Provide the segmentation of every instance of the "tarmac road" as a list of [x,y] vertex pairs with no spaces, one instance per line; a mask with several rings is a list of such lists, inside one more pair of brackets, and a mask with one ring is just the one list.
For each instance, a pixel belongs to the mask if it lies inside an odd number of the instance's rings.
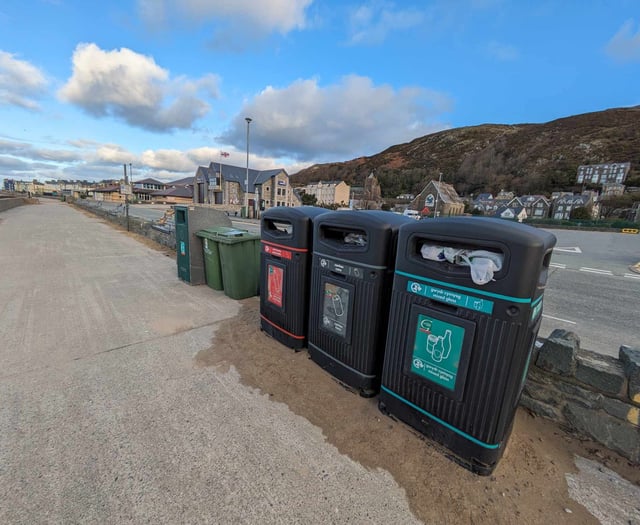
[[0,523],[332,523],[415,523],[404,492],[386,471],[365,469],[326,442],[321,430],[259,392],[241,385],[236,375],[196,366],[193,357],[210,346],[219,322],[237,314],[240,304],[205,286],[193,287],[177,280],[175,261],[64,203],[44,200],[38,205],[19,207],[0,214],[0,459]]

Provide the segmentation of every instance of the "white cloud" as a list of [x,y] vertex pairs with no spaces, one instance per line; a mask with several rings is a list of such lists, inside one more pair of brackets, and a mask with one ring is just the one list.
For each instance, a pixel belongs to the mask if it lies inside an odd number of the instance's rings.
[[134,126],[154,131],[167,131],[178,128],[183,129],[191,127],[194,121],[206,114],[211,108],[199,94],[203,93],[209,98],[216,98],[218,79],[214,74],[195,80],[182,77],[171,79],[168,71],[157,65],[153,59],[125,48],[119,50],[105,51],[94,44],[81,44],[76,47],[73,57],[73,75],[59,91],[60,99],[77,105],[90,114],[99,117],[112,116]]
[[447,95],[421,88],[404,88],[396,90],[388,85],[375,86],[369,78],[353,75],[343,78],[339,83],[326,87],[320,87],[316,80],[299,80],[284,89],[268,87],[253,99],[233,121],[232,128],[219,139],[224,143],[234,144],[240,150],[246,143],[246,115],[254,119],[250,126],[250,150],[262,155],[305,161],[321,161],[372,154],[391,146],[445,128],[437,119],[450,110],[452,103]]
[[16,58],[13,54],[0,50],[0,105],[15,105],[30,110],[38,110],[39,106],[35,99],[44,93],[47,87],[48,83],[44,73],[39,69],[28,62]]
[[507,62],[517,60],[519,57],[519,53],[517,49],[513,46],[493,41],[488,44],[487,49],[487,53],[492,57],[500,61]]
[[635,21],[631,19],[625,22],[618,31],[607,44],[605,48],[607,54],[615,60],[621,62],[636,62],[640,61],[640,24],[634,34]]
[[416,9],[396,9],[395,4],[377,1],[359,6],[354,9],[349,16],[349,43],[355,45],[361,44],[370,45],[382,43],[390,32],[405,30],[419,25],[423,22],[424,14]]
[[138,161],[136,156],[121,146],[116,144],[104,144],[97,147],[92,160],[105,164],[126,164]]
[[140,159],[143,165],[156,169],[162,169],[175,172],[188,172],[195,173],[197,166],[195,162],[187,156],[185,152],[177,150],[161,149],[156,150],[147,150],[143,152]]
[[157,30],[163,29],[177,21],[185,20],[190,23],[209,24],[213,30],[212,44],[217,47],[246,47],[248,41],[253,41],[272,33],[286,34],[294,30],[302,29],[307,25],[306,10],[311,4],[313,0],[232,0],[138,0],[138,13],[142,20],[150,27]]

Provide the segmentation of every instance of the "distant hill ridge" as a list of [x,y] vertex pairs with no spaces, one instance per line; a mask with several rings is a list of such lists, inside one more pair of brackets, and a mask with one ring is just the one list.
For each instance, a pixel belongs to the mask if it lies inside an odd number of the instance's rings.
[[525,124],[511,125],[489,124],[451,129],[424,136],[407,143],[393,146],[375,155],[338,163],[318,164],[302,170],[291,177],[293,184],[304,184],[320,180],[343,180],[351,185],[362,186],[366,177],[373,171],[381,184],[383,197],[391,198],[404,193],[418,193],[429,180],[438,178],[441,172],[445,182],[452,183],[460,195],[484,192],[496,193],[502,189],[513,191],[517,194],[549,194],[554,191],[577,191],[576,172],[579,165],[609,162],[631,162],[631,171],[627,179],[627,185],[640,186],[640,105],[629,108],[619,108],[567,117],[542,124]]

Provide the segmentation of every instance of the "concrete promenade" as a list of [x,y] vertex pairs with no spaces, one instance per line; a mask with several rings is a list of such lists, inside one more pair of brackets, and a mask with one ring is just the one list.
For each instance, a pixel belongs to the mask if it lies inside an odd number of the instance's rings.
[[387,471],[366,469],[326,442],[321,430],[264,394],[240,384],[237,374],[196,365],[194,355],[210,346],[219,323],[237,314],[241,304],[205,286],[192,287],[176,279],[176,261],[64,203],[43,200],[40,204],[19,207],[0,213],[0,523],[364,523],[407,524],[415,521],[403,491]]

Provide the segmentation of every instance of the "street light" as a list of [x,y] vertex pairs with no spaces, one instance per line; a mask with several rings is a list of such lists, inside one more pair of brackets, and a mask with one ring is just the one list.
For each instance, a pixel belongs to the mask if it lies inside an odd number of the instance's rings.
[[246,137],[246,145],[247,149],[246,154],[246,169],[245,192],[245,203],[246,217],[248,218],[249,214],[248,209],[249,211],[249,130],[252,119],[246,116],[245,120],[247,124]]

